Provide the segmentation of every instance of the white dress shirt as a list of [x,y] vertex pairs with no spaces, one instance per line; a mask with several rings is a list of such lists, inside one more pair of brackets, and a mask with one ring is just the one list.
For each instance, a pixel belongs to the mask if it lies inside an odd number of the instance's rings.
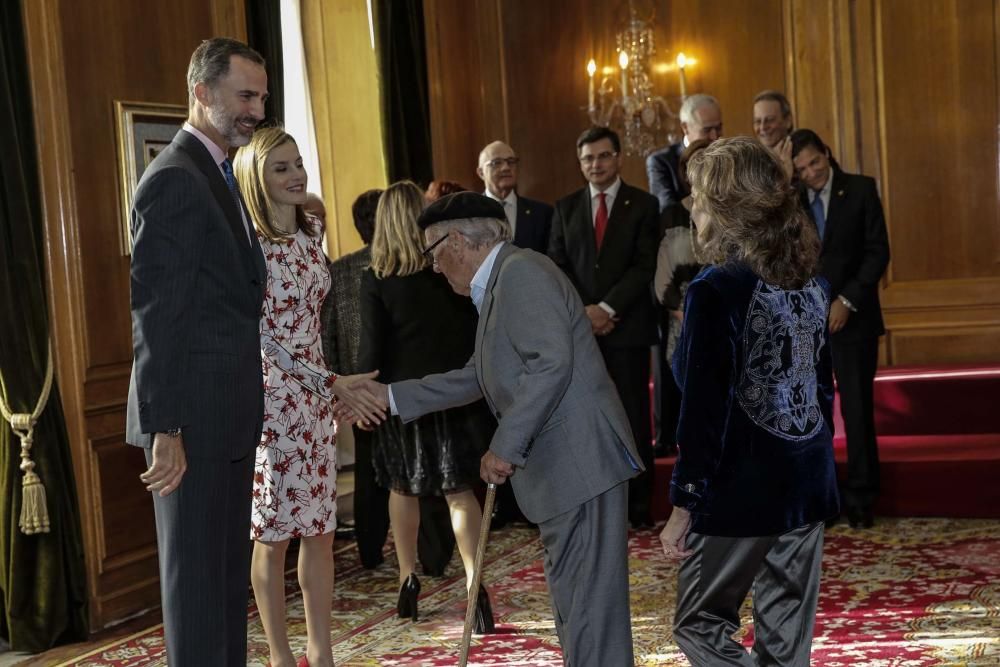
[[513,189],[505,198],[500,199],[487,188],[484,195],[499,202],[504,206],[504,210],[511,232],[511,238],[513,238],[516,232],[517,204],[517,195]]

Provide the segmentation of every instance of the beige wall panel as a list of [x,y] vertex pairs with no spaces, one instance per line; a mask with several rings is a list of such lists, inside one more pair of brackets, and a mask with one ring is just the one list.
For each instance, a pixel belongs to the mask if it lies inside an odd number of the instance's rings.
[[364,0],[337,1],[301,2],[303,36],[321,174],[310,174],[311,179],[320,178],[328,214],[326,243],[329,256],[335,258],[360,248],[363,244],[353,225],[351,207],[356,197],[368,189],[384,187],[386,179],[382,141],[376,57],[370,39],[367,6]]

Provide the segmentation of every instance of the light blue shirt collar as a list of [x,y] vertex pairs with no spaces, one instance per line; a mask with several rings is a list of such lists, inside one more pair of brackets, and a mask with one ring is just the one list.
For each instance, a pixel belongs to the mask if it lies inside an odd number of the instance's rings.
[[472,278],[470,285],[470,296],[478,312],[481,312],[482,303],[483,303],[488,282],[497,256],[504,243],[502,242],[496,244],[484,260]]

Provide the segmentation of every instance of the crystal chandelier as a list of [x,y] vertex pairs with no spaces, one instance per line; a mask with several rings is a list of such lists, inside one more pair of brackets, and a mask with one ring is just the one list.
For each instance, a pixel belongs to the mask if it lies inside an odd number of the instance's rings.
[[656,54],[652,17],[648,20],[639,17],[633,4],[629,1],[629,17],[623,29],[615,35],[620,78],[617,82],[612,75],[604,76],[595,90],[596,63],[592,58],[586,66],[589,78],[588,115],[593,124],[620,130],[625,155],[645,155],[674,139],[679,128],[677,110],[686,93],[684,75],[685,59],[681,53],[677,60],[681,86],[681,97],[665,97],[654,94],[650,73],[652,59]]

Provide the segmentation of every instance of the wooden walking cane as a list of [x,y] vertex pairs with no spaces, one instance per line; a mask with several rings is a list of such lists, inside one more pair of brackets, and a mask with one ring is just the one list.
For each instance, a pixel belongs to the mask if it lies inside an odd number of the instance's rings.
[[490,520],[492,516],[496,492],[496,484],[490,483],[488,486],[485,500],[478,546],[474,566],[473,580],[468,592],[467,606],[460,653],[459,667],[467,667],[468,657],[482,572],[482,566],[485,554],[490,527]]

